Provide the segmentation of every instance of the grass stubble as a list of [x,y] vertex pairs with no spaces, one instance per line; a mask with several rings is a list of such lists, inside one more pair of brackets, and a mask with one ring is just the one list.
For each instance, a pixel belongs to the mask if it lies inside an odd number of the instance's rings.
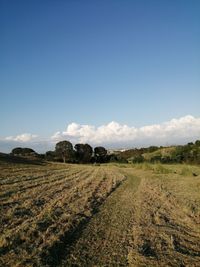
[[126,266],[200,266],[200,168],[196,166],[149,164],[123,165],[123,167],[110,165],[93,166],[87,165],[54,164],[34,165],[5,163],[0,165],[0,266],[7,266]]

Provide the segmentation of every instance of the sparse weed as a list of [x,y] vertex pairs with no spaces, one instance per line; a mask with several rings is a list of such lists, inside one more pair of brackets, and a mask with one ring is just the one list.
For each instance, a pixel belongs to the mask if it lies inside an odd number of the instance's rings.
[[152,165],[153,164],[151,164],[147,162],[143,163],[142,164],[142,169],[145,170],[153,170],[154,169]]
[[173,172],[171,170],[165,167],[161,164],[155,164],[154,167],[155,172],[161,174],[167,174]]
[[185,167],[182,167],[180,174],[180,175],[187,176],[191,176],[192,174],[192,172],[188,166],[183,166]]

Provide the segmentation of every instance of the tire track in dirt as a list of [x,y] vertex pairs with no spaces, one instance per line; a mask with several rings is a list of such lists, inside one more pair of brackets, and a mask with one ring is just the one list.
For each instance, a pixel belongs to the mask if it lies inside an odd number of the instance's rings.
[[70,250],[70,252],[60,266],[127,266],[127,259],[129,243],[132,233],[132,220],[134,213],[134,196],[140,182],[140,178],[138,178],[126,173],[128,177],[118,189],[110,195],[100,209],[98,213],[95,214],[81,234],[77,241]]

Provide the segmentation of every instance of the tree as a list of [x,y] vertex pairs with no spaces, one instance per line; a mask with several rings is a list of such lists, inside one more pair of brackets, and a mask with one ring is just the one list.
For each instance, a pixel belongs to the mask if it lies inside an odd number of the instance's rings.
[[18,156],[37,156],[37,154],[33,149],[29,148],[25,148],[17,147],[18,148],[14,148],[11,152],[11,155]]
[[200,146],[200,140],[196,140],[195,144],[196,146]]
[[62,159],[64,163],[67,161],[69,162],[73,160],[74,152],[72,144],[68,141],[61,141],[57,143],[55,148],[55,152],[58,157]]
[[87,163],[91,162],[91,158],[92,158],[93,151],[92,147],[88,144],[76,144],[75,147],[76,153],[75,151],[76,156],[76,160],[77,159],[79,163]]
[[95,157],[95,161],[101,163],[106,162],[107,160],[107,150],[103,147],[95,147],[94,151]]
[[45,154],[45,159],[49,161],[55,161],[56,159],[56,155],[55,151],[47,151]]

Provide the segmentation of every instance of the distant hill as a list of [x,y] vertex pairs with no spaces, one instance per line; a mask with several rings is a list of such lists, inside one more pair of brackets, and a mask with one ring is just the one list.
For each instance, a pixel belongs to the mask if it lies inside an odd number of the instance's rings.
[[139,148],[130,149],[120,152],[119,155],[123,158],[127,160],[131,158],[133,158],[144,154],[145,153],[151,153],[156,151],[160,149],[162,147],[151,146],[147,148],[141,148],[137,149]]
[[119,154],[120,157],[125,159],[129,162],[137,163],[145,161],[151,162],[172,163],[195,163],[200,164],[200,140],[198,140],[194,143],[189,143],[185,145],[180,146],[160,147],[152,146],[147,148],[143,148],[137,149],[137,148],[124,151]]
[[148,152],[143,154],[144,159],[147,160],[151,160],[152,158],[159,157],[171,157],[174,152],[175,152],[176,148],[176,146],[171,146],[173,147],[166,147],[160,148],[157,150],[153,152]]

